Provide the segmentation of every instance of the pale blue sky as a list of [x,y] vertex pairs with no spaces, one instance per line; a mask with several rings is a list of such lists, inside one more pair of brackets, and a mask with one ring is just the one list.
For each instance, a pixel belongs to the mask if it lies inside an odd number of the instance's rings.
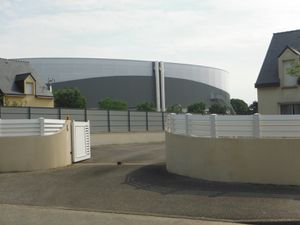
[[254,85],[273,33],[290,30],[300,29],[299,11],[300,5],[298,0],[283,1],[257,0],[116,0],[0,0],[0,57],[5,58],[28,57],[84,57],[117,58],[166,61],[198,64],[221,68],[229,72],[230,93],[232,98],[240,98],[250,103],[257,98]]

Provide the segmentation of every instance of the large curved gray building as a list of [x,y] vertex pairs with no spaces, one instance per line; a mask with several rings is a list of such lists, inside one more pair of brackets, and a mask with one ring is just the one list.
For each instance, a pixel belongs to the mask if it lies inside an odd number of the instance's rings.
[[216,101],[223,102],[228,105],[230,99],[227,87],[228,72],[220,69],[197,65],[162,62],[94,58],[27,58],[22,60],[29,61],[32,66],[46,82],[50,79],[54,79],[55,83],[53,85],[54,89],[66,87],[77,87],[87,99],[88,107],[97,107],[99,100],[108,97],[124,100],[128,102],[129,107],[135,107],[138,103],[146,101],[155,103],[158,111],[164,110],[169,106],[175,104],[180,104],[185,107],[193,103],[201,101],[205,102],[207,106]]

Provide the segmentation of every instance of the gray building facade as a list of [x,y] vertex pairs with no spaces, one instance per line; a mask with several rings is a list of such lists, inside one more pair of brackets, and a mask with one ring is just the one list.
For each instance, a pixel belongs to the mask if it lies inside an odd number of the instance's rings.
[[165,111],[168,106],[175,104],[180,104],[184,107],[196,102],[202,101],[208,106],[217,101],[222,102],[229,105],[230,99],[227,87],[228,77],[228,73],[220,69],[197,65],[150,61],[90,58],[25,58],[24,61],[29,61],[32,67],[39,73],[46,83],[50,79],[54,79],[53,88],[55,89],[69,87],[77,87],[87,99],[87,106],[94,108],[98,107],[98,102],[102,99],[106,97],[123,100],[128,102],[129,107],[134,107],[141,102],[151,102],[155,103],[158,111]]

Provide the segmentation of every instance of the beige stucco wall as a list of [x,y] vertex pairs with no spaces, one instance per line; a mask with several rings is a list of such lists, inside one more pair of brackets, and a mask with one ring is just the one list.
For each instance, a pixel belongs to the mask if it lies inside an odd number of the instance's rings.
[[53,135],[45,136],[4,137],[0,137],[0,172],[28,171],[40,170],[45,169],[61,167],[66,166],[71,164],[71,131],[69,122],[59,133]]
[[265,87],[257,89],[258,103],[258,109],[259,113],[264,114],[280,114],[280,104],[285,103],[300,103],[300,87],[296,84],[292,87],[285,87],[284,81],[284,77],[283,61],[290,60],[294,60],[299,57],[289,49],[286,49],[281,55],[278,59],[278,74],[280,82],[280,87]]
[[283,103],[300,103],[300,87],[298,86],[292,88],[270,87],[260,88],[257,90],[258,96],[258,109],[260,114],[280,114],[280,104]]
[[129,132],[127,133],[105,133],[91,134],[91,145],[94,146],[104,145],[115,144],[120,144],[139,143],[146,143],[157,142],[161,142],[165,141],[165,133],[163,132]]
[[214,181],[271,184],[300,185],[300,148],[300,139],[242,139],[218,138],[220,139],[208,138],[190,137],[166,133],[166,152],[167,168],[170,172],[186,176]]
[[9,106],[19,106],[36,107],[54,107],[54,99],[52,98],[40,98],[33,95],[26,95],[24,96],[4,96],[4,105]]

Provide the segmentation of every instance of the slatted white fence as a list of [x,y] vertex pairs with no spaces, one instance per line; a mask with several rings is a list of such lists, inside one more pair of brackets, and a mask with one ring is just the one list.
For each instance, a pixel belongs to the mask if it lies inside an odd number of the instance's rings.
[[173,113],[169,115],[166,129],[171,133],[191,136],[204,137],[211,137],[215,138],[222,137],[241,137],[264,138],[272,137],[273,138],[300,138],[300,115],[262,115],[258,114],[250,115],[237,115],[233,116],[227,115],[205,115],[179,114],[177,115]]
[[1,120],[0,118],[0,137],[17,136],[23,136],[42,135],[40,136],[46,135],[50,135],[55,133],[62,129],[65,123],[65,120],[48,119],[40,118],[38,119],[9,119]]

